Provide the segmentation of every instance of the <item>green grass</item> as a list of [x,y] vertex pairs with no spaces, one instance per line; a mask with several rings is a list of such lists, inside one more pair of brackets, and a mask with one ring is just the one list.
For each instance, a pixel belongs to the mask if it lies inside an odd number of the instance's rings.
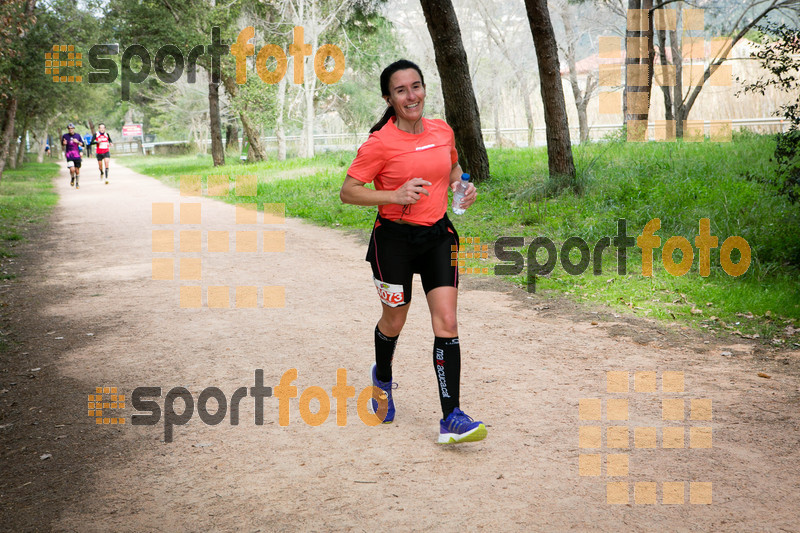
[[57,202],[57,195],[54,191],[52,180],[58,174],[58,166],[53,163],[27,163],[16,169],[5,169],[0,184],[0,257],[13,257],[16,244],[24,239],[27,229],[43,222]]
[[[564,294],[577,300],[604,303],[619,311],[716,330],[724,329],[767,338],[777,337],[786,326],[800,321],[800,207],[766,189],[765,185],[743,178],[748,172],[756,175],[775,172],[771,159],[775,137],[736,134],[732,143],[637,143],[607,142],[573,147],[580,193],[568,190],[554,197],[549,195],[546,149],[497,149],[489,151],[492,179],[478,185],[479,199],[463,217],[452,216],[462,237],[473,237],[491,246],[499,236],[523,236],[527,246],[517,250],[526,255],[528,243],[537,235],[551,239],[558,249],[571,235],[583,238],[592,250],[599,238],[616,236],[618,219],[626,220],[628,236],[636,238],[650,219],[660,218],[661,248],[670,236],[684,236],[694,248],[694,267],[685,275],[676,278],[665,271],[659,248],[654,250],[654,276],[643,277],[641,251],[638,247],[628,248],[627,275],[616,274],[616,251],[612,246],[602,254],[602,275],[593,275],[591,265],[583,275],[569,276],[559,263],[549,276],[537,278],[536,292],[545,297]],[[247,164],[236,163],[213,169],[210,157],[191,156],[126,160],[134,169],[176,185],[181,175],[235,175],[254,174],[259,178],[257,203],[285,203],[287,215],[303,217],[321,225],[369,229],[376,209],[341,204],[338,193],[354,152],[320,154],[317,158]],[[701,217],[710,219],[711,234],[719,239],[718,246],[731,236],[741,236],[750,244],[752,255],[750,269],[740,277],[729,276],[720,266],[719,247],[711,250],[711,274],[705,278],[698,274],[698,249],[693,245]],[[498,260],[492,256],[487,260],[469,260],[468,266],[489,268],[490,276]],[[306,167],[311,174],[294,179],[275,179],[285,173],[300,172]],[[521,286],[526,285],[525,271],[508,279]],[[544,262],[547,254],[541,250],[538,261]],[[226,200],[235,203],[238,198],[231,193]],[[570,258],[577,263],[578,253],[574,250]],[[672,257],[680,262],[680,251]]]
[[[53,179],[58,173],[58,165],[51,163],[26,163],[16,169],[5,169],[0,184],[0,266],[5,258],[15,257],[15,247],[24,239],[29,229],[42,223],[55,205],[58,198],[53,187]],[[15,279],[16,275],[2,270],[0,274],[0,283]],[[0,355],[9,349],[9,342],[6,337],[0,337]]]

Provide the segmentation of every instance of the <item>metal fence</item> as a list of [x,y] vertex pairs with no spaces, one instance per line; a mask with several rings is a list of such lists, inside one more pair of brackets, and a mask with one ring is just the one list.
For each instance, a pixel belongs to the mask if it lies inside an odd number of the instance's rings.
[[[368,133],[343,133],[339,134],[314,134],[315,151],[349,150],[354,151],[367,139]],[[739,119],[728,121],[733,131],[744,129],[759,133],[782,133],[788,129],[789,123],[783,119],[771,118]],[[121,143],[137,146],[124,153],[164,154],[190,150],[193,143],[184,141],[174,141]],[[528,128],[501,128],[499,131],[501,139],[499,145],[506,147],[528,147]],[[598,142],[608,135],[621,130],[623,124],[593,125],[589,127],[589,138]],[[299,153],[302,137],[297,135],[285,136],[287,153]],[[544,126],[534,127],[533,136],[533,146],[546,146],[546,131]],[[482,129],[485,146],[494,147],[498,145],[497,129]],[[270,152],[277,152],[278,144],[277,136],[270,136],[260,138],[266,150]],[[570,127],[571,141],[577,144],[580,140],[579,127]],[[657,124],[652,122],[648,126],[647,140],[655,139]],[[718,124],[724,121],[703,121],[705,134],[709,135],[712,124]],[[211,141],[207,139],[204,144],[210,145]],[[239,147],[243,141],[240,137]],[[122,154],[121,150],[114,151]],[[115,149],[119,147],[115,143]]]

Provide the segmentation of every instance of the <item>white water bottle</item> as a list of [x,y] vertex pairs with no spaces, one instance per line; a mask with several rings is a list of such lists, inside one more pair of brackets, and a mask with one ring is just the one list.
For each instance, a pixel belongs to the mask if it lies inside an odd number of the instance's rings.
[[461,207],[461,203],[467,191],[470,175],[466,173],[463,173],[453,195],[452,208],[453,213],[457,215],[461,215],[465,213],[466,209]]

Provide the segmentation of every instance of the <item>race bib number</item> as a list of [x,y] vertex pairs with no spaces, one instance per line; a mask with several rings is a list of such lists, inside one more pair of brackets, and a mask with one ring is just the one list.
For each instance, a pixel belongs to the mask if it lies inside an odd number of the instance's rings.
[[72,161],[67,161],[67,167],[69,168],[74,167],[74,162]]
[[108,149],[109,145],[110,144],[106,141],[101,141],[98,146],[99,146],[99,149],[104,149],[102,150]]
[[383,282],[377,279],[373,279],[375,284],[381,301],[388,306],[392,307],[396,307],[404,303],[404,292],[403,285],[399,284],[391,284]]

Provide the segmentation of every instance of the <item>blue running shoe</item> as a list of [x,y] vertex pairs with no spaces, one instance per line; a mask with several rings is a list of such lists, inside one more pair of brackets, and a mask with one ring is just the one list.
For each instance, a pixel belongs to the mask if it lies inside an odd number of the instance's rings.
[[458,408],[455,409],[447,418],[440,421],[440,434],[438,440],[438,444],[444,444],[479,441],[483,439],[487,436],[487,430],[483,422],[479,421],[475,421]]
[[[395,416],[395,408],[392,396],[392,389],[397,388],[398,384],[394,382],[383,382],[378,380],[376,376],[376,364],[373,364],[371,370],[372,382],[374,386],[378,387],[385,392],[388,397],[388,409],[385,417],[382,423],[392,423]],[[376,399],[372,399],[371,402],[373,413],[377,412],[378,408],[378,403]]]

